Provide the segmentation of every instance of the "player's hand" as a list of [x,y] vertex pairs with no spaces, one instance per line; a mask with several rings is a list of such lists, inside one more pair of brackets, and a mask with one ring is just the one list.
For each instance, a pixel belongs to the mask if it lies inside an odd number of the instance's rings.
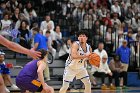
[[34,59],[39,59],[40,55],[41,57],[41,52],[36,51],[32,48],[29,52],[29,54],[28,55]]
[[46,84],[43,88],[43,89],[45,92],[46,93],[54,93],[54,89]]
[[47,85],[43,87],[43,89],[45,92],[46,93],[51,93],[50,89],[48,85]]
[[84,55],[88,58],[89,58],[91,53],[87,53]]

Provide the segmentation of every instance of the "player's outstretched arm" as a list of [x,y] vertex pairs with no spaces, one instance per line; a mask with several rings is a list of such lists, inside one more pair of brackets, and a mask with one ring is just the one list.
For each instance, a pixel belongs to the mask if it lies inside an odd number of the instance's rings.
[[18,44],[15,43],[8,40],[2,36],[0,34],[0,44],[1,44],[9,49],[14,51],[17,52],[29,55],[30,56],[35,59],[36,59],[41,56],[39,55],[42,53],[32,50],[34,49],[29,50],[23,47]]

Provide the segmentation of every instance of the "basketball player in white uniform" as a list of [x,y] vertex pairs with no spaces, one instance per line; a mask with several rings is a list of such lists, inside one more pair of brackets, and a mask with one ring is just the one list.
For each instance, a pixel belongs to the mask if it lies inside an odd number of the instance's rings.
[[92,50],[90,46],[91,45],[89,45],[86,43],[88,38],[87,35],[87,33],[83,31],[80,31],[78,34],[78,40],[80,41],[77,41],[72,44],[71,51],[70,51],[68,59],[67,58],[66,62],[63,78],[63,84],[59,92],[60,93],[66,93],[67,90],[69,86],[69,83],[73,81],[74,77],[76,77],[76,79],[80,79],[84,84],[85,85],[85,89],[84,93],[91,93],[91,84],[90,82],[88,73],[86,69],[86,62],[88,59],[89,54],[93,51]]

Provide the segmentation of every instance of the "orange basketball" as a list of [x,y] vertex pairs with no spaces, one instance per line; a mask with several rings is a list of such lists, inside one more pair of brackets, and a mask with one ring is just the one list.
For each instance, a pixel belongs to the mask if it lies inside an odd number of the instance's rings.
[[99,55],[95,53],[91,53],[89,56],[89,62],[90,64],[95,66],[98,67],[100,66],[100,56]]

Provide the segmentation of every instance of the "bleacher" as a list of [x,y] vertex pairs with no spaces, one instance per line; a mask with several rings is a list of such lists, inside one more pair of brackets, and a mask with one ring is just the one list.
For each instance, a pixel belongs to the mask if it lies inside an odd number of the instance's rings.
[[[55,90],[59,90],[62,85],[63,73],[64,69],[65,61],[59,60],[57,57],[52,64],[49,64],[50,72],[51,80],[46,82],[48,83],[46,84],[49,84],[51,87],[52,85]],[[10,51],[9,49],[5,48],[2,46],[0,46],[0,48],[5,50],[6,56],[6,63],[12,63],[14,66],[15,67],[10,69],[11,71],[11,77],[13,82],[15,83],[15,79],[19,72],[25,64],[31,60],[32,60],[32,59],[25,56],[19,56],[19,53],[17,57],[16,55],[16,58],[14,58],[15,52]],[[129,72],[128,75],[128,86],[133,87],[131,86],[139,87],[140,85],[140,74],[137,73],[139,72]],[[78,80],[74,83],[76,84],[76,88],[82,88],[81,86],[81,82]],[[12,89],[9,85],[7,88],[12,92],[17,93],[15,92],[20,92],[20,90],[21,89],[17,90]],[[93,86],[95,87],[92,86],[92,88],[97,89],[101,88],[100,87],[100,86],[95,86],[97,87]],[[100,79],[96,79],[99,81],[97,82],[99,85],[101,84],[101,80]],[[108,79],[106,79],[106,84],[108,81]]]
[[[73,18],[65,16],[64,15],[63,17],[61,12],[60,15],[56,13],[50,13],[53,11],[49,11],[50,16],[51,14],[51,19],[54,21],[55,25],[60,25],[63,38],[68,38],[69,36],[72,40],[76,40],[76,34],[78,30],[82,29],[88,31],[92,31],[93,29],[94,28],[90,29],[88,28],[90,27],[87,27],[88,29],[80,28],[79,26],[80,22],[84,21],[84,18],[81,20],[79,20],[78,12],[77,11],[76,17]],[[6,54],[5,61],[8,63],[12,63],[14,66],[15,67],[11,69],[11,75],[13,82],[15,82],[15,78],[20,70],[23,69],[20,67],[23,67],[28,61],[32,60],[32,59],[28,57],[18,53],[16,53],[0,45],[0,49],[2,49]],[[57,57],[52,64],[49,64],[51,79],[51,80],[47,82],[48,84],[53,86],[56,89],[60,89],[60,88],[62,84],[62,79],[64,68],[65,62],[61,60],[57,59],[59,58]],[[135,55],[133,57],[134,60],[130,59],[130,64],[128,72],[128,82],[128,86],[140,86],[139,83],[140,85],[140,66],[138,66],[137,61],[139,61],[135,59],[136,55],[136,52]],[[40,27],[40,24],[42,20],[43,22],[45,14],[48,14],[48,9],[43,5],[41,5],[40,0],[35,0],[36,2],[33,0],[30,1],[33,2],[35,6],[35,9],[38,15],[37,20],[36,20]],[[92,47],[94,50],[96,47],[95,43],[101,40],[99,39],[101,38],[103,38],[104,41],[106,41],[104,37],[98,37],[100,38],[97,40],[94,39],[95,35],[93,35],[89,40],[88,42]],[[118,46],[116,43],[116,41],[118,45],[120,43],[115,39],[114,47],[116,48],[112,52],[113,48],[107,47],[105,47],[109,54],[109,58],[111,58],[113,54],[114,56],[115,51]],[[56,0],[56,1],[60,2],[61,7],[63,3],[67,3],[67,0]],[[76,83],[77,87],[81,88],[80,87],[80,83],[78,80]],[[12,90],[9,86],[8,88],[12,91],[21,91],[19,90]],[[69,11],[71,16],[73,11]],[[84,14],[83,14],[84,16],[87,14],[89,14],[89,12]],[[131,2],[134,2],[136,0],[131,0]],[[111,40],[111,44],[113,44],[113,40]],[[116,33],[115,36],[115,38],[117,38],[120,36],[116,37]],[[126,35],[127,34],[124,34],[124,38]],[[133,42],[137,42],[139,41],[135,41]],[[40,3],[37,3],[38,1]],[[92,26],[94,26],[93,23]],[[111,16],[112,18],[112,13]],[[116,32],[116,27],[115,30]],[[9,0],[5,0],[7,1]],[[81,14],[82,15],[82,11]],[[89,24],[87,25],[89,26]],[[114,27],[113,25],[112,27]],[[93,22],[93,19],[92,20]]]

